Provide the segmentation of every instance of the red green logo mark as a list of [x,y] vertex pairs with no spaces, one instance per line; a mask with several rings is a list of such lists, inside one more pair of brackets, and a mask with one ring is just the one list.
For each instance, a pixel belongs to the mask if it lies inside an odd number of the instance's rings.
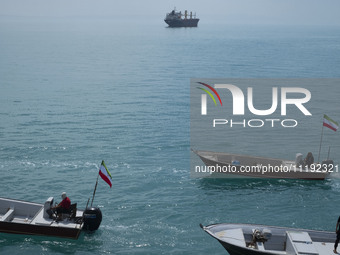
[[[217,97],[222,107],[222,102],[220,97],[216,90],[211,86],[205,83],[199,82],[198,83],[210,89]],[[212,99],[214,102],[216,106],[217,104],[217,103],[213,95],[209,90],[205,89],[206,88],[197,87],[197,88],[202,90],[208,94]]]

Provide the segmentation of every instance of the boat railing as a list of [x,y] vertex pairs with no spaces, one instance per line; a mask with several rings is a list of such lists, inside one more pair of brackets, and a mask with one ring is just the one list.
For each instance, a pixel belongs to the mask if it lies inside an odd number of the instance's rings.
[[183,15],[182,12],[176,12],[174,9],[172,12],[168,13],[166,13],[166,15],[165,19],[171,19],[175,18],[182,19],[180,18],[184,17],[184,19],[196,19],[196,13],[193,14],[192,12],[188,13],[186,9]]

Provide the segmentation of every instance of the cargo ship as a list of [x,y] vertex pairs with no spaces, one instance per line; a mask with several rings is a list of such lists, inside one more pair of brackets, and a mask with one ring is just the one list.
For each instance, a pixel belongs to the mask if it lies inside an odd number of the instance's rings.
[[191,11],[189,15],[186,9],[183,15],[181,12],[177,12],[176,9],[173,10],[169,13],[167,13],[165,18],[164,20],[169,26],[170,27],[197,27],[197,25],[199,20],[200,19],[196,18],[196,14],[193,15]]

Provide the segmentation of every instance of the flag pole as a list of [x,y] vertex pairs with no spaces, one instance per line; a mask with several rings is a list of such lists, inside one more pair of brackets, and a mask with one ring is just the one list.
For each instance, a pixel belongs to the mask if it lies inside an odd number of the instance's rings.
[[88,200],[85,208],[86,208],[87,210],[88,206],[90,200],[90,196]]
[[95,195],[98,183],[99,175],[99,171],[98,174],[95,186],[93,193],[93,195],[91,203],[91,208],[92,206]]
[[331,147],[329,146],[327,158],[328,161],[329,159]]
[[319,149],[318,160],[317,162],[319,163],[321,150],[321,147],[323,135],[323,131],[324,127],[323,122],[322,120],[322,127],[321,136]]

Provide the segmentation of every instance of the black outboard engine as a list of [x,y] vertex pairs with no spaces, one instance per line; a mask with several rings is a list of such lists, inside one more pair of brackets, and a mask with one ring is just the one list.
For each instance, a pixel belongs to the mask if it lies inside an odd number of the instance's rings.
[[265,229],[259,230],[260,229],[255,229],[252,236],[252,241],[254,245],[257,242],[265,242],[269,240],[272,236],[271,230],[269,229],[263,228]]
[[86,208],[86,209],[83,213],[84,224],[83,229],[86,230],[90,231],[94,231],[98,229],[101,223],[102,219],[102,214],[100,209],[95,207],[89,207],[91,208]]
[[323,161],[322,160],[321,166],[321,170],[324,170],[325,172],[325,170],[333,172],[335,172],[336,169],[335,168],[333,160],[328,159]]

